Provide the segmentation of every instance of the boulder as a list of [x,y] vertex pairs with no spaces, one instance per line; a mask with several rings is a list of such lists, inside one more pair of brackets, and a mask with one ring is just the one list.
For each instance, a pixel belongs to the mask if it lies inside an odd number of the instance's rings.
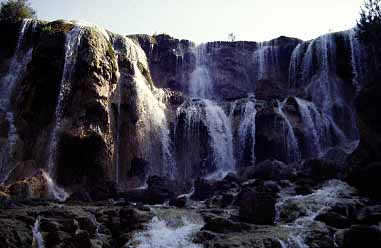
[[274,223],[275,219],[275,210],[276,198],[272,194],[261,192],[253,191],[249,191],[242,194],[240,198],[239,209],[239,216],[241,221],[246,222],[257,224],[266,225],[266,224],[270,225]]
[[359,210],[357,216],[357,220],[362,224],[375,225],[379,225],[381,222],[381,205],[375,205],[377,206],[373,206],[365,207]]
[[300,174],[299,172],[299,177],[304,177],[314,181],[319,182],[331,179],[340,178],[342,175],[343,171],[343,167],[340,166],[335,162],[331,160],[317,159],[308,159],[302,164]]
[[184,208],[187,204],[187,197],[185,196],[179,196],[175,198],[173,198],[169,201],[169,205],[172,206],[174,206],[180,208]]
[[201,229],[204,231],[209,231],[219,233],[240,232],[250,230],[250,226],[244,223],[234,221],[229,219],[225,217],[219,216],[212,214],[204,214],[203,216],[205,223],[204,227]]
[[324,213],[320,213],[315,219],[317,221],[323,222],[329,226],[336,228],[341,229],[347,228],[351,226],[353,222],[353,220],[339,214],[332,212],[322,212]]
[[259,163],[253,166],[247,167],[241,169],[240,176],[241,180],[247,180],[257,178],[255,179],[270,180],[286,180],[291,178],[293,174],[293,169],[289,166],[282,162],[277,160],[269,159],[271,160],[266,160]]
[[381,162],[374,162],[361,167],[360,166],[351,172],[349,180],[353,185],[360,189],[361,192],[370,196],[375,200],[381,202]]
[[337,241],[340,247],[347,248],[354,248],[363,247],[376,248],[381,246],[381,233],[380,229],[374,226],[352,226],[352,227],[341,232],[337,233]]
[[196,200],[201,201],[211,197],[213,194],[213,184],[209,181],[205,179],[198,178],[194,183],[194,194],[190,197],[194,200]]

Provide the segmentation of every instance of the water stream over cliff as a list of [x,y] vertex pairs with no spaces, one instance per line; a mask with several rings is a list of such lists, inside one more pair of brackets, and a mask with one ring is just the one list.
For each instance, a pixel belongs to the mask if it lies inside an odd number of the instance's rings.
[[278,101],[278,105],[277,109],[278,113],[282,116],[285,125],[287,126],[283,126],[283,130],[285,131],[284,138],[284,144],[285,150],[287,154],[287,162],[294,162],[300,160],[300,152],[297,138],[296,137],[293,128],[290,121],[288,117],[284,112],[283,109],[286,102],[286,100],[285,99],[282,103]]
[[[123,38],[121,48],[114,44],[114,48],[120,56],[126,56],[132,64],[133,68],[132,80],[121,76],[119,71],[118,92],[118,100],[117,98],[118,113],[122,113],[121,106],[125,96],[123,91],[123,87],[127,87],[132,87],[136,93],[136,110],[138,118],[135,128],[140,156],[149,161],[151,165],[156,164],[150,167],[150,174],[155,174],[167,176],[171,178],[175,176],[175,163],[172,153],[172,143],[168,126],[166,114],[165,91],[158,89],[148,80],[149,70],[147,59],[143,50],[132,40],[128,38]],[[123,132],[121,122],[125,116],[118,116],[116,147],[116,169],[117,181],[119,181],[121,163],[120,154],[128,151],[121,151],[121,133]],[[128,85],[130,80],[132,81],[131,86]]]
[[32,57],[33,48],[30,48],[25,51],[23,49],[24,36],[33,24],[33,20],[27,19],[22,21],[16,46],[7,74],[0,80],[0,111],[3,112],[8,123],[8,131],[7,135],[8,139],[8,144],[4,144],[0,149],[0,182],[5,181],[12,169],[10,166],[14,157],[14,146],[16,144],[18,137],[16,128],[14,122],[14,116],[11,104],[11,99],[14,87],[25,74],[26,68]]
[[33,239],[32,248],[44,248],[45,246],[44,241],[42,235],[42,233],[40,231],[40,217],[38,216],[33,226],[32,231],[33,235]]
[[72,30],[68,32],[66,36],[65,51],[65,59],[64,66],[58,98],[55,111],[54,118],[54,124],[51,135],[50,141],[48,147],[48,158],[47,162],[48,168],[48,173],[52,175],[54,174],[54,170],[56,155],[57,146],[59,142],[59,136],[58,132],[62,127],[64,119],[64,110],[66,99],[70,93],[71,89],[71,82],[73,75],[75,71],[74,69],[76,64],[77,54],[81,40],[84,30],[79,26],[74,26]]
[[[323,157],[327,151],[335,148],[350,152],[359,138],[353,106],[354,97],[363,84],[366,71],[364,48],[352,30],[324,35],[313,40],[304,42],[296,39],[282,37],[266,42],[245,42],[234,44],[227,42],[213,42],[196,46],[189,42],[151,36],[146,44],[145,36],[123,37],[85,23],[77,22],[62,22],[74,26],[68,31],[57,29],[65,35],[65,51],[58,97],[52,121],[44,120],[50,133],[50,139],[25,135],[35,147],[46,143],[46,174],[53,186],[56,179],[61,131],[78,127],[86,131],[81,125],[94,115],[103,120],[105,128],[90,124],[88,129],[95,132],[104,142],[106,158],[100,170],[107,172],[120,187],[127,186],[130,178],[139,182],[130,185],[143,184],[148,177],[155,174],[175,179],[180,178],[192,181],[198,177],[219,178],[244,166],[250,166],[268,159],[276,159],[286,163],[291,163],[310,158]],[[12,85],[18,82],[25,72],[27,65],[31,59],[33,48],[27,49],[22,46],[24,32],[29,29],[33,21],[27,20],[20,27],[18,41],[7,75],[1,79],[1,108],[10,125],[6,139],[7,146],[2,146],[2,158],[0,175],[4,179],[10,171],[9,162],[18,136],[14,125],[11,100]],[[94,63],[99,70],[91,80],[102,78],[103,88],[95,85],[93,91],[100,96],[94,102],[83,104],[85,113],[73,121],[66,114],[68,105],[77,95],[71,90],[77,71],[76,63],[79,50],[88,46],[102,46],[91,59],[99,59],[102,53],[111,60]],[[96,111],[106,106],[107,119]],[[36,38],[47,29],[36,28]],[[25,155],[22,160],[39,160],[34,157]],[[30,113],[21,113],[19,122],[22,126],[24,116]],[[165,52],[157,50],[163,40]],[[90,45],[86,41],[101,36]],[[101,66],[103,62],[112,70],[108,71]],[[36,147],[28,153],[40,152]],[[52,186],[51,192],[60,192]],[[170,75],[172,65],[176,67]],[[33,98],[34,91],[28,93]],[[94,160],[86,158],[91,164]],[[77,85],[84,88],[89,85]],[[84,172],[84,178],[90,173]],[[86,42],[81,42],[84,35]]]

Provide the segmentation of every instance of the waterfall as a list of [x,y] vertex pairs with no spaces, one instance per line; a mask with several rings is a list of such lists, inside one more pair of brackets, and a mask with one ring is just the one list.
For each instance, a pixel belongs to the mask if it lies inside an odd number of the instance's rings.
[[54,169],[57,150],[57,146],[59,142],[59,136],[58,131],[62,128],[63,122],[64,112],[64,108],[65,102],[71,90],[71,82],[73,75],[75,71],[75,67],[77,58],[77,54],[81,40],[84,30],[79,26],[74,26],[71,31],[66,34],[65,51],[65,58],[63,71],[58,98],[54,115],[54,126],[51,134],[51,138],[49,142],[48,165],[48,172],[50,176],[54,173]]
[[64,189],[59,187],[54,181],[48,173],[44,171],[42,171],[42,174],[47,184],[48,191],[49,195],[61,202],[64,202],[69,196],[69,195]]
[[[289,83],[294,89],[303,87],[306,97],[310,98],[325,117],[324,125],[328,120],[334,145],[340,145],[344,147],[351,142],[358,139],[358,131],[356,126],[355,115],[350,102],[345,94],[345,82],[338,76],[337,59],[337,45],[336,38],[340,35],[346,39],[351,51],[351,61],[354,73],[353,82],[357,90],[360,76],[356,76],[364,73],[359,61],[357,53],[361,53],[354,31],[347,31],[342,33],[328,34],[321,36],[314,40],[300,44],[293,51],[289,68]],[[304,113],[304,121],[308,123],[308,116],[305,109],[301,108]],[[314,136],[313,132],[310,136]]]
[[[220,107],[213,101],[205,99],[194,99],[184,103],[178,108],[177,113],[178,118],[183,114],[185,119],[184,130],[185,139],[180,142],[186,143],[186,150],[192,155],[192,145],[195,144],[194,139],[198,142],[200,142],[201,138],[199,131],[200,131],[201,126],[205,126],[210,140],[208,145],[213,157],[212,162],[216,169],[216,171],[209,177],[222,177],[229,172],[234,171],[235,163],[233,152],[233,138],[230,120],[221,107]],[[186,171],[191,171],[193,168],[185,168]]]
[[[145,54],[141,47],[132,40],[128,38],[122,38],[122,48],[113,46],[119,55],[126,55],[128,59],[132,62],[134,74],[132,80],[132,86],[136,91],[137,96],[136,103],[136,107],[138,114],[138,120],[136,127],[139,148],[142,156],[150,162],[151,166],[151,173],[168,176],[172,178],[175,176],[175,162],[172,155],[172,143],[166,115],[165,92],[154,87],[143,74],[142,70],[148,71],[148,62]],[[116,151],[116,169],[117,179],[119,182],[120,160],[119,162],[120,150],[120,130],[117,130]],[[121,106],[123,98],[122,85],[125,83],[123,78],[119,76],[118,85],[118,112],[121,113]],[[121,117],[118,118],[118,126],[120,126]]]
[[[48,146],[49,151],[47,163],[48,167],[47,175],[49,179],[48,182],[50,182],[52,190],[51,192],[56,199],[63,200],[66,198],[66,192],[62,189],[55,185],[54,180],[51,178],[54,174],[57,152],[57,148],[59,141],[59,130],[63,127],[64,115],[64,109],[66,100],[70,93],[71,89],[71,84],[72,78],[74,74],[78,51],[82,36],[84,32],[83,28],[80,26],[75,26],[66,34],[65,49],[65,56],[63,72],[60,87],[59,93],[57,101],[56,108],[54,115],[54,125],[50,135],[50,138]],[[60,191],[64,192],[61,197]]]
[[252,96],[241,109],[241,113],[240,124],[238,129],[239,143],[239,150],[240,162],[244,161],[245,152],[247,148],[251,148],[251,152],[250,157],[252,166],[255,162],[255,144],[256,126],[255,121],[257,112],[255,106],[256,101],[254,96]]
[[313,155],[320,156],[323,152],[322,150],[328,147],[327,141],[330,140],[329,133],[329,125],[328,120],[321,115],[314,104],[312,103],[297,97],[294,97],[298,105],[304,129],[304,133],[306,141],[305,143],[308,147],[309,155]]
[[151,209],[156,215],[146,227],[146,230],[136,233],[128,243],[123,247],[128,248],[136,247],[139,248],[180,248],[184,247],[191,248],[200,248],[203,246],[192,242],[192,237],[200,230],[203,225],[203,221],[200,215],[191,210],[169,209]]
[[17,132],[16,127],[14,121],[14,115],[12,111],[11,100],[12,93],[14,88],[19,81],[25,73],[28,65],[32,58],[33,47],[23,53],[22,47],[26,31],[28,31],[31,24],[33,25],[37,23],[30,19],[24,19],[21,24],[17,43],[14,54],[11,60],[9,68],[7,73],[0,81],[0,112],[4,111],[6,120],[7,120],[9,127],[7,136],[8,140],[8,144],[4,146],[0,149],[0,156],[4,156],[6,158],[0,159],[0,183],[6,180],[10,172],[9,164],[13,158],[13,152],[14,146],[17,141]]
[[357,36],[358,35],[356,29],[352,29],[345,32],[346,37],[349,42],[351,50],[351,62],[353,73],[353,84],[357,94],[362,88],[367,79],[366,76],[369,72],[367,68],[367,58],[368,54],[366,49]]
[[207,44],[202,44],[192,49],[196,60],[196,66],[193,72],[190,74],[189,91],[191,97],[208,98],[213,97],[213,87],[211,78],[208,66],[209,66],[207,54]]
[[254,51],[253,57],[256,79],[256,80],[269,79],[274,79],[276,80],[280,78],[280,73],[281,71],[279,61],[280,54],[279,53],[279,48],[276,44],[272,44],[268,42],[264,42],[262,43],[258,43],[258,47],[256,51]]
[[284,113],[283,108],[287,100],[286,98],[283,102],[278,102],[277,112],[280,114],[283,119],[284,123],[286,124],[286,128],[284,128],[285,132],[286,132],[284,137],[285,139],[284,143],[285,147],[285,150],[287,154],[287,162],[292,162],[299,161],[300,159],[299,145],[292,126],[290,121],[286,114]]
[[166,107],[164,101],[164,92],[161,90],[153,87],[152,92],[149,88],[146,80],[140,71],[136,63],[134,63],[136,85],[138,101],[138,106],[140,119],[137,125],[138,130],[143,133],[143,138],[140,145],[146,149],[145,153],[151,160],[151,164],[156,164],[158,161],[153,160],[156,151],[152,149],[157,139],[151,137],[157,136],[161,146],[162,162],[163,166],[162,170],[157,172],[173,178],[175,174],[175,166],[171,151],[172,147],[169,130],[165,113]]
[[32,229],[33,236],[33,240],[32,247],[35,248],[44,248],[45,246],[44,241],[42,235],[40,231],[40,217],[37,217],[37,218]]

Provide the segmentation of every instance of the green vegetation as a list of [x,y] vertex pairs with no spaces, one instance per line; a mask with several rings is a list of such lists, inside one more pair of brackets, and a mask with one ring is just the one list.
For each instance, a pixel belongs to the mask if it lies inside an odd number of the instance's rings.
[[152,88],[154,84],[153,85],[153,81],[151,77],[150,73],[141,62],[137,62],[137,65],[139,69],[143,75],[146,79],[149,84],[150,87]]
[[66,23],[62,21],[53,21],[55,22],[48,23],[42,27],[41,31],[45,33],[50,34],[58,32],[62,32],[65,33],[70,31],[73,27],[73,25],[68,23]]
[[14,22],[21,21],[22,19],[31,18],[36,18],[36,14],[35,10],[31,7],[28,0],[7,0],[6,2],[2,2],[1,4],[0,11],[0,20]]
[[107,57],[108,55],[111,59],[115,59],[116,55],[112,45],[111,42],[108,42]]

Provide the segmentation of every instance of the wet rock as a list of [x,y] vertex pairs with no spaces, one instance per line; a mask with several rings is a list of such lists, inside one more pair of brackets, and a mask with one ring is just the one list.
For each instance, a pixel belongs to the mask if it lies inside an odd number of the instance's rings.
[[340,178],[340,177],[343,172],[343,168],[333,161],[332,160],[316,159],[309,159],[303,163],[299,177],[305,177],[313,180],[318,182],[331,179]]
[[85,190],[79,190],[71,194],[67,200],[67,202],[91,202],[92,200],[92,199],[89,193]]
[[92,246],[90,239],[90,236],[88,232],[84,230],[80,230],[76,232],[75,238],[75,242],[77,246],[77,247],[86,248],[91,248]]
[[167,178],[156,176],[151,176],[147,181],[148,187],[148,191],[150,195],[150,199],[149,203],[152,204],[161,204],[165,202],[167,200],[174,198],[175,196],[176,195],[180,193],[184,193],[185,188],[182,188],[181,184],[173,180],[171,180]]
[[180,208],[184,208],[186,206],[187,202],[187,197],[185,196],[178,196],[180,197],[173,198],[169,201],[169,205],[171,206],[175,206]]
[[347,248],[351,248],[364,247],[375,248],[381,246],[381,232],[378,227],[372,226],[352,226],[351,228],[337,234],[337,239],[340,247]]
[[293,173],[293,169],[289,166],[280,161],[274,160],[266,160],[259,163],[254,166],[243,168],[240,174],[241,179],[244,180],[254,179],[255,178],[265,180],[284,180],[289,179],[292,177]]
[[[0,243],[3,247],[14,248],[30,248],[32,243],[32,237],[31,226],[27,223],[16,218],[10,218],[10,216],[4,216],[4,212],[1,212],[0,224],[2,227],[0,230]],[[9,211],[8,213],[7,215],[9,215]]]
[[326,212],[318,215],[315,219],[317,221],[323,222],[329,226],[336,228],[342,229],[347,228],[351,226],[353,222],[353,220],[339,214],[331,212]]
[[242,194],[240,198],[239,209],[239,216],[241,221],[248,222],[256,224],[273,224],[275,220],[275,208],[276,198],[272,194],[254,191],[249,191]]
[[211,197],[213,193],[213,184],[209,181],[205,179],[198,178],[194,183],[194,187],[195,189],[194,194],[190,197],[194,200],[196,200],[201,201]]
[[357,220],[362,224],[375,225],[379,225],[381,222],[381,205],[376,205],[378,206],[371,206],[360,209],[357,215]]
[[205,214],[203,216],[205,223],[204,227],[201,229],[204,230],[219,233],[240,232],[245,230],[249,230],[250,226],[244,223],[233,221],[223,217],[212,214]]
[[357,167],[351,171],[351,175],[350,182],[361,190],[361,192],[370,196],[376,200],[381,202],[381,180],[379,180],[381,176],[381,162],[374,162],[361,167]]

